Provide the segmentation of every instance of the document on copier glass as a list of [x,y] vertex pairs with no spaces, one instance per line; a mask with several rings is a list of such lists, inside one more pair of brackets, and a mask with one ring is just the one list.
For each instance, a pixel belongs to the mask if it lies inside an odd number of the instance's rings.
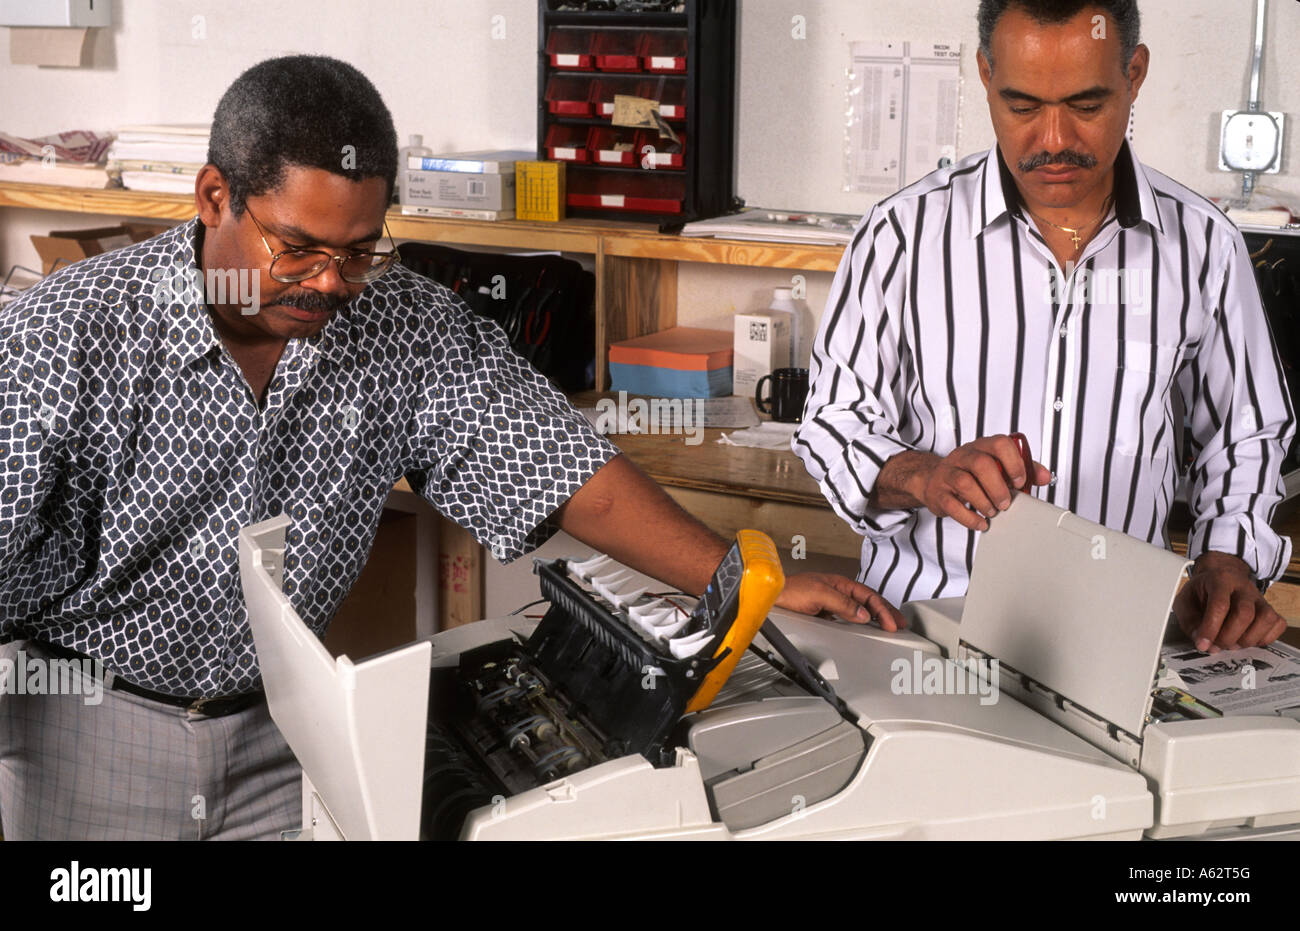
[[1167,644],[1161,649],[1165,664],[1183,680],[1185,690],[1199,700],[1221,711],[1225,716],[1248,715],[1276,715],[1300,720],[1300,650],[1279,641],[1264,647],[1250,648],[1208,655],[1195,650],[1190,644]]

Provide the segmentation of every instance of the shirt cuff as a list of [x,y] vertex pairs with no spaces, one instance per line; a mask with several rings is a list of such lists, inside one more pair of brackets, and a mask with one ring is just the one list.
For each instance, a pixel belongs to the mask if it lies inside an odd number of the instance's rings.
[[1283,575],[1290,561],[1292,546],[1291,540],[1278,534],[1261,519],[1245,514],[1231,514],[1208,519],[1195,525],[1189,535],[1188,558],[1194,560],[1207,551],[1221,552],[1236,556],[1245,562],[1263,590]]
[[869,502],[880,474],[886,463],[896,455],[914,450],[910,446],[890,436],[870,435],[851,440],[844,452],[832,465],[825,478],[819,483],[822,491],[834,510],[858,532],[869,539],[882,540],[892,536],[905,525],[915,511],[907,508],[885,509],[872,506]]

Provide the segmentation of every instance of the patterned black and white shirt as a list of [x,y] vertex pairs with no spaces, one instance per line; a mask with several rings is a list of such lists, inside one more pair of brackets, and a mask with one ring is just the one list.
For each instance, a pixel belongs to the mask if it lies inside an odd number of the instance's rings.
[[402,474],[432,504],[507,561],[539,545],[555,530],[547,518],[617,452],[533,369],[513,352],[499,326],[474,315],[449,290],[398,265],[338,312],[315,337],[288,342],[260,409],[239,367],[218,337],[197,291],[176,285],[199,266],[201,227],[195,219],[148,241],[86,260],[51,276],[0,312],[0,642],[34,636],[89,654],[134,684],[170,694],[215,698],[257,688],[259,674],[238,572],[237,533],[242,527],[288,512],[283,591],[306,624],[321,635],[366,562],[388,492]]
[[880,510],[868,503],[881,468],[894,454],[915,449],[943,455],[982,436],[1021,431],[1054,480],[1035,495],[1108,527],[1167,547],[1166,521],[1178,476],[1178,451],[1186,411],[1192,465],[1190,556],[1212,549],[1241,556],[1261,580],[1277,579],[1288,563],[1292,543],[1268,527],[1283,490],[1279,469],[1294,432],[1294,416],[1241,235],[1217,208],[1203,198],[1137,161],[1126,142],[1115,165],[1115,211],[1081,252],[1077,266],[1060,269],[1031,217],[1020,208],[1014,181],[996,147],[926,177],[880,203],[864,218],[842,260],[813,350],[810,396],[793,446],[838,514],[864,536],[861,579],[893,602],[964,594],[979,534],[926,510]]

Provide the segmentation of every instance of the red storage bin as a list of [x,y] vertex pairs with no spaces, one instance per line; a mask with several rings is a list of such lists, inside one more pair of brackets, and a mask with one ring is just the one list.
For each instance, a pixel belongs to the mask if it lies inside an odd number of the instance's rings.
[[685,196],[685,177],[679,174],[649,172],[641,173],[610,173],[575,172],[568,178],[567,203],[570,207],[618,211],[664,214],[680,214]]
[[544,144],[549,160],[582,163],[588,163],[590,156],[587,145],[587,127],[561,124],[553,124],[548,129]]
[[[638,132],[634,130],[610,127],[593,127],[590,131],[588,143],[593,164],[623,166],[631,167],[637,164],[637,157],[641,147],[637,144]],[[623,152],[615,147],[624,143],[628,148]]]
[[660,105],[660,115],[667,121],[684,122],[686,118],[686,89],[684,81],[659,79],[655,80],[624,78],[603,78],[596,82],[596,88],[593,95],[595,113],[605,119],[613,116],[615,95],[629,95],[658,101]]
[[592,79],[576,76],[561,76],[551,76],[547,86],[545,96],[549,112],[556,115],[581,116],[593,116],[594,89]]
[[639,30],[629,29],[608,29],[600,32],[596,35],[594,48],[596,67],[603,71],[626,72],[639,72],[641,65],[640,49],[642,34]]
[[644,81],[637,95],[658,100],[660,104],[660,114],[666,121],[686,121],[686,85],[684,81]]
[[612,118],[614,110],[614,96],[619,95],[641,96],[640,90],[644,83],[634,78],[607,78],[596,80],[592,96],[595,114],[607,119]]
[[644,71],[656,73],[684,73],[687,69],[687,37],[684,32],[650,31],[643,35],[639,51]]
[[671,143],[669,139],[660,136],[657,131],[638,130],[635,145],[637,164],[646,169],[682,169],[684,164],[683,159],[687,141],[685,130],[675,130],[680,146],[678,151],[669,153],[666,149]]
[[566,27],[557,27],[552,29],[548,37],[546,50],[552,68],[563,70],[576,70],[589,71],[595,69],[594,43],[596,35],[592,30]]

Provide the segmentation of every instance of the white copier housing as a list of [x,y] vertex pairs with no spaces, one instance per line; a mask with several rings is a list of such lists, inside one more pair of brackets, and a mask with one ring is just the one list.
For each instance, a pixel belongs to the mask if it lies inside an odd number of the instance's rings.
[[[1250,716],[1151,723],[1149,712],[1172,600],[1188,563],[1174,555],[1020,493],[980,541],[967,597],[905,604],[909,629],[894,633],[774,610],[770,617],[858,718],[850,724],[826,699],[782,688],[783,676],[754,656],[746,656],[711,707],[690,717],[689,734],[668,766],[656,767],[639,754],[612,759],[470,812],[460,835],[465,839],[671,838],[689,839],[895,838],[900,839],[1123,839],[1179,837],[1300,837],[1300,722],[1278,717]],[[464,650],[529,634],[534,622],[510,616],[458,627],[358,663],[331,656],[297,616],[280,589],[287,516],[245,528],[239,536],[242,580],[271,713],[304,768],[303,836],[318,839],[416,839],[419,835],[430,668],[456,665]]]

